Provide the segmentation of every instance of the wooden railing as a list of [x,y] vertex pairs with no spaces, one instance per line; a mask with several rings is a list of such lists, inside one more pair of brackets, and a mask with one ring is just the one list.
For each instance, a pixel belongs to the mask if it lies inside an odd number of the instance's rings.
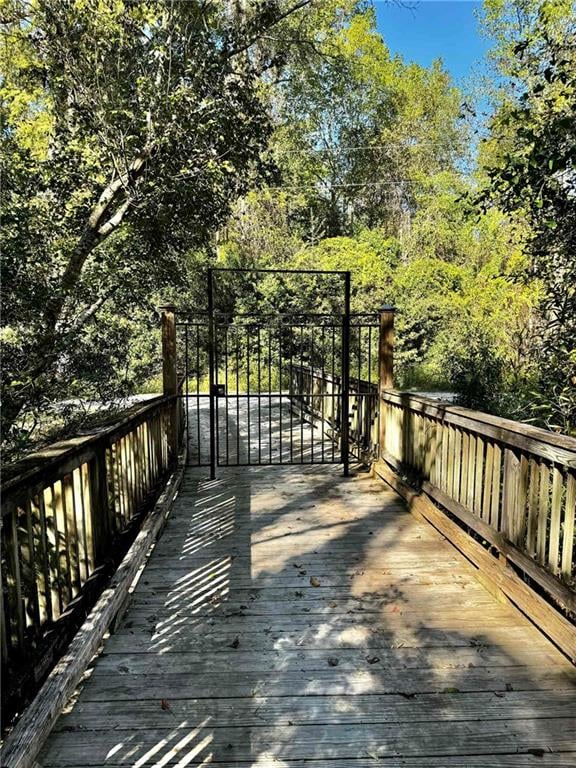
[[576,440],[512,421],[454,406],[446,406],[425,398],[397,392],[384,392],[383,397],[383,456],[416,471],[423,481],[429,480],[426,487],[458,503],[549,572],[568,584],[574,585],[575,571]]
[[132,411],[120,421],[96,434],[62,442],[30,456],[13,468],[2,486],[2,564],[1,641],[3,668],[13,672],[20,666],[31,667],[34,679],[39,680],[52,664],[60,642],[59,631],[76,609],[82,610],[82,600],[118,541],[140,513],[149,507],[156,497],[171,466],[176,460],[172,436],[182,399],[173,396],[158,398]]
[[[303,395],[293,401],[296,408],[302,403],[304,413],[308,413],[314,420],[322,423],[324,431],[337,441],[340,437],[340,414],[341,378],[308,367],[292,366],[292,390]],[[351,454],[357,459],[368,463],[378,455],[379,426],[378,417],[378,385],[355,378],[349,378],[349,441]]]
[[[404,392],[375,387],[357,379],[350,386],[350,446],[352,454],[366,463],[375,462],[377,472],[381,464],[392,468],[393,473],[379,472],[408,498],[427,502],[428,518],[442,530],[498,589],[528,616],[571,657],[576,660],[576,439],[535,427]],[[309,368],[299,368],[293,373],[295,390],[304,393],[304,410],[324,422],[326,431],[336,437],[341,434],[335,410],[330,407],[323,413],[321,395],[340,395],[340,379]]]
[[573,657],[576,646],[576,628],[569,628],[541,610],[540,600],[544,596],[572,621],[576,618],[576,570],[575,551],[576,487],[576,439],[513,421],[397,391],[380,391],[381,458],[407,478],[496,556],[534,590],[534,616],[531,615],[531,602],[512,589],[512,600],[517,595],[523,611],[533,618],[538,613],[540,626]]

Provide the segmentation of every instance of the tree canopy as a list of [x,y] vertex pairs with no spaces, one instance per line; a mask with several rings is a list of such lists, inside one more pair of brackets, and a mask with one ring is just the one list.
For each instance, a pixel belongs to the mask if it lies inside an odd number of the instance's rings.
[[[390,301],[398,306],[399,383],[404,386],[451,388],[468,404],[567,431],[575,425],[575,197],[576,31],[572,3],[535,0],[484,0],[484,24],[494,43],[491,57],[498,74],[489,94],[495,107],[474,165],[474,144],[466,115],[466,95],[456,88],[440,61],[426,68],[391,54],[370,6],[353,0],[263,0],[247,3],[153,0],[2,0],[0,49],[2,134],[3,424],[7,443],[26,438],[41,415],[66,398],[105,400],[150,386],[158,365],[156,301],[170,297],[189,308],[203,306],[207,265],[307,267],[350,269],[354,276],[353,307],[366,312]],[[271,279],[262,298],[272,307],[296,298]],[[240,288],[228,287],[230,307],[245,301]]]

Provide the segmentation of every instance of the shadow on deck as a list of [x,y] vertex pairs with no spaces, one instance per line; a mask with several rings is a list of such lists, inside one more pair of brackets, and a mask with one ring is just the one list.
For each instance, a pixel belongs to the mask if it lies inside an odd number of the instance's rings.
[[345,480],[337,468],[308,466],[225,470],[217,481],[205,480],[205,470],[189,470],[165,531],[147,563],[121,627],[108,639],[74,700],[58,722],[38,762],[46,768],[129,765],[135,768],[205,764],[335,768],[383,765],[428,768],[482,766],[517,768],[533,765],[563,768],[576,765],[576,671],[536,629],[486,592],[462,559],[435,529],[410,515],[401,499],[379,480],[365,473]]

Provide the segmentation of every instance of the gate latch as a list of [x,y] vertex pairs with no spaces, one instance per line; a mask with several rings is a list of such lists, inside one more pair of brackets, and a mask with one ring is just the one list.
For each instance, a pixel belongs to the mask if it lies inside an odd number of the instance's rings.
[[224,384],[216,384],[214,385],[213,386],[213,395],[218,397],[221,396],[225,396],[226,394],[226,389]]

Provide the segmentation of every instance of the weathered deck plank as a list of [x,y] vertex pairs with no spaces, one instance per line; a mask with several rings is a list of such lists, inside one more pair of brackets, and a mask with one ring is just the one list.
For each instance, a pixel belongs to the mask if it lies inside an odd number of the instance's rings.
[[129,765],[138,768],[214,763],[226,766],[364,768],[379,763],[394,768],[517,768],[534,765],[559,768],[576,765],[576,670],[532,626],[488,594],[442,536],[407,513],[401,501],[379,481],[364,475],[344,480],[333,467],[229,469],[216,481],[202,481],[198,471],[189,472],[168,524],[134,592],[133,601],[120,629],[109,638],[71,706],[60,718],[39,761],[44,768]]

